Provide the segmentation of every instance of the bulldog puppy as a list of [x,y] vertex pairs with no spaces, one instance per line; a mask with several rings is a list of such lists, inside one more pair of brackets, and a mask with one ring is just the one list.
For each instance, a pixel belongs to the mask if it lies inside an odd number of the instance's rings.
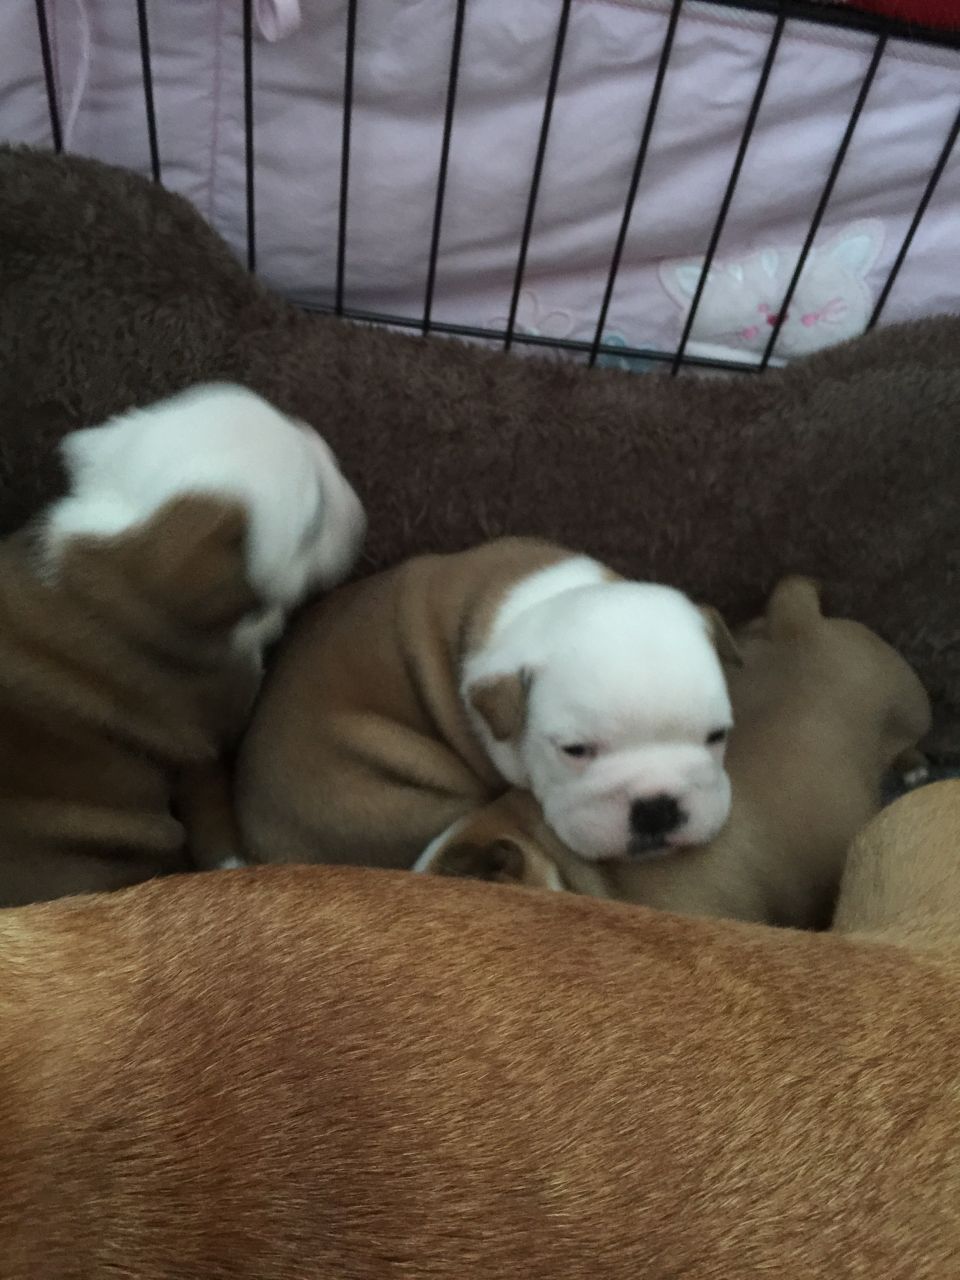
[[261,605],[256,617],[244,616],[232,638],[259,657],[264,645],[278,636],[288,613],[313,591],[330,588],[344,579],[355,564],[366,530],[366,517],[357,495],[344,476],[329,446],[309,424],[287,417],[255,393],[233,384],[204,384],[147,407],[133,410],[100,427],[77,431],[65,437],[61,446],[70,492],[40,517],[46,565],[54,568],[66,545],[79,536],[116,537],[155,515],[166,503],[185,495],[207,495],[242,506],[248,527],[242,540],[246,578]]
[[347,868],[263,868],[170,878],[130,889],[0,913],[0,1273],[4,1280],[455,1280],[762,1280],[951,1280],[960,1247],[960,783],[916,791],[863,833],[848,869],[837,914],[844,932],[804,933],[661,913],[568,894],[523,893],[484,884]]
[[556,838],[533,795],[515,790],[457,823],[429,845],[415,866],[417,870],[576,891],[688,914],[718,916],[798,927],[823,927],[828,925],[849,842],[881,806],[881,784],[892,765],[914,763],[916,745],[930,727],[930,703],[915,673],[894,650],[860,623],[822,616],[817,588],[807,578],[784,579],[772,593],[766,613],[735,636],[743,666],[730,671],[728,680],[735,724],[725,757],[733,792],[731,818],[714,840],[664,861],[587,863]]
[[5,906],[82,891],[114,888],[162,873],[222,862],[239,854],[221,756],[240,734],[261,679],[261,651],[289,609],[309,591],[336,583],[352,565],[364,530],[362,508],[323,440],[241,387],[202,387],[65,438],[62,451],[70,489],[33,527],[0,545],[0,905]]
[[510,785],[530,788],[542,804],[547,821],[566,843],[587,859],[651,855],[711,839],[728,817],[729,785],[722,761],[732,717],[717,645],[730,654],[732,643],[720,620],[668,587],[620,580],[594,560],[536,540],[507,538],[459,554],[424,556],[331,594],[304,614],[286,637],[239,753],[235,791],[247,851],[258,861],[342,862],[408,869],[430,838]]

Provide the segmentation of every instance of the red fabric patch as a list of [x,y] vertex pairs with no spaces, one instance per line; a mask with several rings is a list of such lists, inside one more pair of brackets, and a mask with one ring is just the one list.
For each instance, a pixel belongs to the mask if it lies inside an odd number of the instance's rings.
[[852,6],[889,17],[925,26],[952,29],[960,29],[960,2],[956,0],[852,0]]

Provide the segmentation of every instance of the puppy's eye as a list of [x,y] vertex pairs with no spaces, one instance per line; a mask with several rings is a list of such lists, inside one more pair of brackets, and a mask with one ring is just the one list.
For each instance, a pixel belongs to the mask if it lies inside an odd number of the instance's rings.
[[718,728],[707,735],[706,742],[707,745],[716,745],[725,741],[728,736],[729,730],[722,728]]
[[597,747],[592,744],[575,743],[561,746],[561,751],[570,758],[575,759],[589,759],[595,757],[597,753]]

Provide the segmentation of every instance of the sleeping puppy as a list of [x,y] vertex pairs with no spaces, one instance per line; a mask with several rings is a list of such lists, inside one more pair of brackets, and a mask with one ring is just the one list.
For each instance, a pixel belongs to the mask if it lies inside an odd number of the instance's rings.
[[353,563],[365,528],[361,506],[322,439],[240,387],[202,387],[65,439],[62,450],[70,490],[29,529],[0,548],[0,906],[88,890],[116,888],[161,873],[220,862],[238,854],[225,778],[217,762],[244,725],[261,677],[261,650],[288,612],[308,591],[338,582]]
[[509,785],[532,789],[553,829],[585,859],[644,856],[710,840],[728,817],[729,783],[722,763],[731,713],[717,645],[730,654],[732,644],[720,620],[668,587],[618,580],[598,562],[539,541],[508,537],[460,554],[421,557],[334,593],[304,614],[285,641],[240,750],[236,784],[238,811],[247,851],[261,861],[341,862],[409,868],[428,840]]
[[827,925],[849,842],[881,805],[881,783],[894,763],[913,763],[916,745],[930,727],[929,699],[910,666],[878,636],[856,622],[822,617],[816,586],[804,578],[788,578],[774,590],[765,615],[736,635],[744,665],[728,674],[735,724],[726,755],[733,792],[731,819],[713,842],[666,860],[641,863],[586,863],[555,837],[531,794],[515,790],[461,821],[431,843],[416,864],[417,870],[572,890],[690,914],[728,917],[799,927]]

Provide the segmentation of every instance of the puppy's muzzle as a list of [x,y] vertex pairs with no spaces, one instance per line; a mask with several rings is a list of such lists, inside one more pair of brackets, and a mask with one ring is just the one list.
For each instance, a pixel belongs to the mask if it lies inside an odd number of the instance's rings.
[[666,794],[660,794],[649,798],[635,800],[631,806],[630,815],[630,833],[629,854],[633,857],[642,857],[662,849],[668,836],[687,820],[675,798]]

